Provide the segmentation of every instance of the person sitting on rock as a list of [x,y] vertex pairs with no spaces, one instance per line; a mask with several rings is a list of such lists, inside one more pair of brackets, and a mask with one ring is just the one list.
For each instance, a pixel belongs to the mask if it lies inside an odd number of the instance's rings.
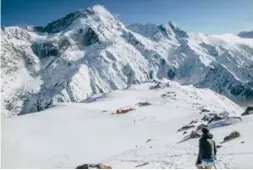
[[215,160],[217,149],[216,151],[216,146],[215,141],[211,138],[213,138],[213,136],[205,126],[202,130],[203,134],[201,138],[199,140],[199,150],[198,157],[196,163],[196,167],[199,169],[211,169],[213,164]]

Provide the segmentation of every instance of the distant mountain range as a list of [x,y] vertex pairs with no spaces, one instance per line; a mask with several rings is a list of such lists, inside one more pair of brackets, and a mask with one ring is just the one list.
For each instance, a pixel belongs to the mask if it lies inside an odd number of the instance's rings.
[[242,37],[243,38],[253,38],[253,30],[251,31],[244,31],[239,33],[238,36]]

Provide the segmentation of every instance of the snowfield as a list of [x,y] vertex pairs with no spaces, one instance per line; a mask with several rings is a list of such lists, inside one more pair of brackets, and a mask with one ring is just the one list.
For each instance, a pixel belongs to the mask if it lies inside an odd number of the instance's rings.
[[[45,111],[6,118],[2,119],[2,168],[74,168],[78,165],[86,163],[103,163],[118,168],[195,168],[194,164],[196,160],[198,147],[198,139],[193,139],[180,143],[184,136],[181,132],[176,131],[184,125],[188,124],[193,120],[200,119],[206,114],[200,111],[206,109],[213,113],[218,113],[226,111],[232,116],[239,116],[243,111],[243,109],[228,99],[208,89],[199,89],[192,86],[182,86],[175,82],[169,81],[169,85],[159,86],[162,88],[154,89],[149,88],[157,84],[153,82],[149,82],[139,85],[135,85],[123,90],[119,90],[93,96],[80,103],[68,103],[55,105]],[[253,168],[253,135],[251,131],[253,120],[253,115],[242,117],[242,121],[228,126],[211,129],[217,144],[221,142],[223,138],[235,130],[241,133],[240,137],[223,144],[223,147],[219,148],[217,158],[218,160],[216,164],[218,168]],[[132,107],[136,109],[125,114],[112,114],[117,108]],[[148,102],[152,105],[141,107],[135,104],[139,102]],[[190,129],[186,135],[190,133]]]

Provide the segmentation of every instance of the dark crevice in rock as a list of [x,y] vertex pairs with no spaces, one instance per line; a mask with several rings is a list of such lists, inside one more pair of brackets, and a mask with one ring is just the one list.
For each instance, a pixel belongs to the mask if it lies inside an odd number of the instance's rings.
[[88,28],[84,35],[83,36],[84,45],[87,46],[89,46],[96,43],[100,43],[99,37],[98,36],[95,31],[91,28]]
[[51,42],[44,42],[40,43],[37,42],[33,43],[31,47],[32,47],[33,52],[40,58],[45,58],[51,56],[58,56],[59,52],[59,50],[58,45],[54,44]]

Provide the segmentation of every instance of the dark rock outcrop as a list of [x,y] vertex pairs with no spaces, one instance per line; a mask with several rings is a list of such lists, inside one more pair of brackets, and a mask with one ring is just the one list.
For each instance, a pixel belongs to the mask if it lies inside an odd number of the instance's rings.
[[184,131],[195,127],[194,125],[186,125],[184,126],[179,129],[178,128],[178,132]]
[[240,133],[237,131],[235,131],[229,134],[229,135],[224,138],[224,142],[226,142],[236,138],[240,136]]
[[75,168],[77,169],[112,169],[112,167],[107,165],[101,164],[82,164],[84,165],[80,165]]
[[242,116],[247,116],[245,115],[253,114],[253,106],[248,106],[245,111],[245,112],[242,113]]

